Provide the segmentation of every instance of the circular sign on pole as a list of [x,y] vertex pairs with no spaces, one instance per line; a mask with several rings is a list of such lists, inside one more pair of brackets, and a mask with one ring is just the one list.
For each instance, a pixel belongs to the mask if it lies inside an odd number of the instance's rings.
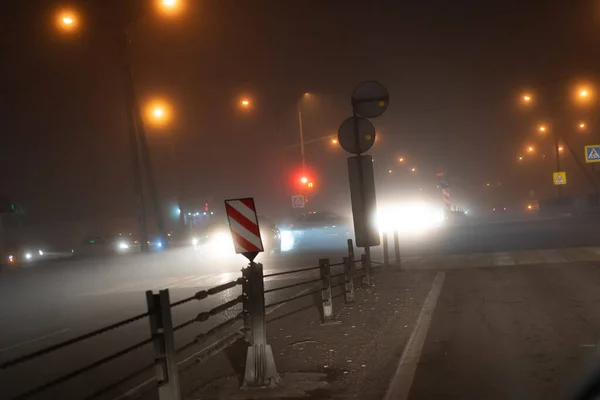
[[387,89],[380,83],[376,81],[366,81],[359,84],[353,91],[351,99],[353,107],[357,114],[365,118],[374,118],[379,116],[385,112],[389,104],[389,95]]
[[[349,117],[341,124],[338,130],[338,141],[343,149],[350,153],[357,154],[363,153],[369,150],[374,144],[376,135],[374,127],[370,121],[361,117]],[[358,135],[358,141],[355,135],[355,121],[357,125]]]

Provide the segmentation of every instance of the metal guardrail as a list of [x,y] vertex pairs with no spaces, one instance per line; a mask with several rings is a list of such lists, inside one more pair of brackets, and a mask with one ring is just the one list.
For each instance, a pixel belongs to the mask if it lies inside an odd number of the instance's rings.
[[[135,378],[155,368],[155,377],[144,383],[156,382],[160,400],[180,400],[178,376],[178,365],[175,361],[175,356],[195,345],[199,344],[218,334],[223,333],[241,319],[242,313],[225,321],[205,332],[198,334],[194,340],[178,349],[174,349],[174,333],[197,322],[203,322],[214,316],[223,312],[244,301],[244,294],[217,306],[208,311],[199,313],[196,317],[174,327],[172,323],[172,309],[195,300],[201,300],[243,284],[247,281],[243,277],[207,290],[200,291],[189,297],[170,304],[169,290],[162,290],[157,294],[146,291],[148,311],[93,331],[4,362],[0,363],[0,370],[7,370],[106,333],[129,325],[135,322],[148,318],[150,323],[150,337],[140,341],[93,362],[85,365],[26,391],[12,398],[11,400],[23,400],[44,392],[148,345],[153,344],[154,352],[154,361],[138,368],[117,380],[86,396],[86,400],[96,399],[113,391]],[[239,329],[228,335],[239,335]],[[199,352],[198,356],[208,356]]]
[[[129,391],[128,395],[151,383],[156,383],[159,400],[181,400],[178,370],[190,361],[202,362],[223,350],[241,338],[245,338],[250,344],[248,353],[244,384],[262,386],[270,384],[278,377],[270,347],[266,339],[266,323],[282,319],[313,307],[314,303],[268,320],[265,311],[289,302],[321,294],[322,323],[333,322],[333,298],[344,296],[346,304],[355,300],[355,283],[360,280],[360,287],[370,287],[372,263],[369,251],[355,259],[352,240],[348,240],[348,257],[344,257],[342,262],[332,264],[329,259],[321,259],[318,266],[274,273],[263,275],[262,265],[252,263],[242,271],[242,277],[206,290],[202,290],[187,298],[171,303],[168,290],[161,290],[157,295],[151,291],[146,291],[147,312],[138,315],[0,364],[0,371],[14,367],[143,319],[148,318],[150,327],[150,337],[111,354],[18,395],[13,400],[27,399],[148,345],[153,344],[154,361],[140,367],[89,395],[85,399],[96,399],[113,391],[135,378],[154,369],[155,376]],[[242,294],[207,311],[200,312],[193,318],[174,326],[172,322],[172,309],[195,300],[199,301],[233,288],[242,285]],[[198,334],[189,342],[176,348],[174,334],[199,322],[203,322],[242,303],[242,311],[204,332]],[[320,277],[264,290],[264,278],[302,273],[319,269]],[[265,305],[265,294],[306,286],[300,293]],[[177,362],[176,357],[197,346],[220,336],[216,342]],[[343,266],[343,271],[332,274],[331,267]],[[384,246],[384,264],[388,265],[387,246]],[[333,288],[344,287],[340,294],[333,295]],[[321,282],[321,287],[310,290],[311,286]],[[399,261],[399,250],[396,255]],[[342,277],[342,281],[334,281]]]

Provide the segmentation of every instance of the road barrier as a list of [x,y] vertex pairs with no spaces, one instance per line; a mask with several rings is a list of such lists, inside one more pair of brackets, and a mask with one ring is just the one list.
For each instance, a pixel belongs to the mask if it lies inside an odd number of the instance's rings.
[[[245,339],[249,344],[246,359],[244,386],[263,386],[274,385],[279,379],[271,349],[267,342],[266,327],[268,323],[290,316],[314,306],[314,303],[267,320],[266,315],[281,305],[308,297],[320,295],[320,308],[323,325],[336,324],[333,307],[333,299],[344,295],[345,303],[352,303],[355,298],[356,283],[361,279],[360,286],[367,288],[371,286],[371,261],[368,251],[356,261],[352,241],[348,239],[348,256],[338,263],[331,263],[329,259],[320,259],[317,266],[267,274],[263,274],[262,264],[252,263],[242,270],[242,277],[206,290],[202,290],[187,298],[171,303],[168,288],[155,293],[146,291],[147,312],[132,317],[34,352],[0,363],[0,370],[6,370],[59,351],[68,347],[147,318],[150,330],[149,337],[102,358],[26,391],[11,399],[27,399],[44,392],[141,348],[152,345],[153,361],[130,372],[126,375],[84,398],[90,400],[122,390],[123,385],[154,370],[154,376],[121,396],[128,396],[151,384],[155,384],[159,400],[181,400],[179,374],[183,365],[193,360],[199,363],[222,351],[240,339]],[[236,297],[177,325],[173,325],[172,309],[194,301],[201,301],[219,293],[232,289],[241,285],[242,293]],[[198,334],[190,341],[179,347],[175,347],[175,334],[199,322],[203,322],[232,308],[242,303],[242,311],[204,332]],[[319,277],[264,290],[264,279],[319,270]],[[306,287],[295,295],[265,305],[265,295],[302,287]],[[216,342],[178,361],[184,352],[218,337]],[[342,287],[342,291],[334,296],[334,289]],[[331,271],[339,267],[339,271]]]

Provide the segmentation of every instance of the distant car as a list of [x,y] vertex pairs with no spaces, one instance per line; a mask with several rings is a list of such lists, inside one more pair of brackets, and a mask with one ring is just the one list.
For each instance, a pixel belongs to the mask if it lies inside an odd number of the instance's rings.
[[26,245],[24,246],[17,246],[9,249],[5,253],[7,258],[5,263],[12,264],[20,264],[31,263],[45,259],[46,253],[42,247],[38,245]]
[[[195,247],[203,249],[209,257],[217,257],[234,255],[234,247],[233,240],[227,220],[219,220],[212,221],[201,229],[193,233],[189,243]],[[281,237],[279,229],[270,219],[259,216],[258,221],[265,254],[272,254],[281,252]]]
[[341,243],[350,237],[351,229],[351,221],[343,218],[335,213],[324,211],[326,212],[309,212],[290,221],[286,226],[281,228],[284,237],[285,247],[289,247],[288,241],[293,240],[291,247],[308,246],[326,244],[334,242]]

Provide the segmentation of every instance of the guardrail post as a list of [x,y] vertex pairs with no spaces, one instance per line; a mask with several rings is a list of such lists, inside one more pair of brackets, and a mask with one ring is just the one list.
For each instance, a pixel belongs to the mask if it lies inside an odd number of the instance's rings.
[[352,238],[347,240],[348,250],[348,254],[351,261],[355,260],[354,250]]
[[363,278],[363,287],[370,287],[371,285],[371,264],[369,254],[362,254],[361,257],[361,261],[362,267],[364,271]]
[[343,259],[345,275],[345,303],[351,303],[355,301],[354,278],[355,274],[354,273],[354,268],[352,268],[354,264],[353,260],[348,257],[344,257]]
[[250,303],[251,292],[250,277],[250,268],[242,268],[242,275],[244,279],[242,286],[242,293],[243,297],[242,306],[244,329],[244,338],[248,343],[252,343],[252,333]]
[[399,238],[398,231],[394,231],[393,233],[394,247],[396,264],[399,266],[401,266],[400,248],[399,242]]
[[389,267],[389,251],[388,236],[387,232],[384,232],[382,236],[383,248],[384,265],[385,267]]
[[280,379],[276,369],[271,346],[267,344],[266,329],[264,292],[263,269],[262,264],[258,264],[251,262],[249,266],[247,275],[249,279],[249,309],[251,320],[251,346],[248,347],[247,353],[244,382],[243,386],[274,386]]
[[322,288],[321,292],[322,296],[323,312],[323,323],[327,323],[333,319],[333,310],[332,297],[331,278],[330,263],[329,259],[320,259],[319,261],[321,280],[322,278]]
[[158,294],[153,294],[152,291],[147,291],[146,296],[149,315],[149,319],[151,334],[154,343],[156,376],[158,389],[158,396],[159,400],[180,400],[181,398],[179,385],[178,372],[175,356],[174,335],[171,312],[169,290],[160,290]]

